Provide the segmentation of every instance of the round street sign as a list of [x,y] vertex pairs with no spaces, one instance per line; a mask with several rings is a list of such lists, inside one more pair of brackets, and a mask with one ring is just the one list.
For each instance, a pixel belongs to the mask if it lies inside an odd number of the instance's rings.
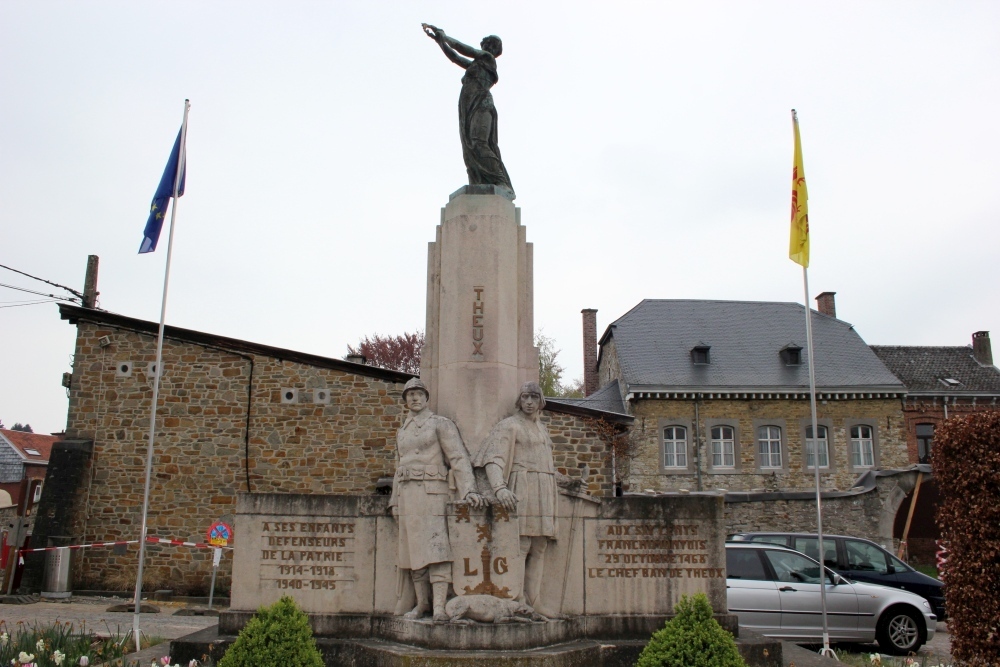
[[213,546],[220,547],[224,547],[228,546],[234,535],[232,527],[226,523],[221,521],[217,521],[211,525],[207,532],[207,542]]

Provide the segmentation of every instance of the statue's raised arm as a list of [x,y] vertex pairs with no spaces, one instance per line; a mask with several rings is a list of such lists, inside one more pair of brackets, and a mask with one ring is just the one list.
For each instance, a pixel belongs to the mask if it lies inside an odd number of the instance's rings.
[[463,85],[459,101],[460,136],[470,185],[497,185],[509,191],[511,200],[514,195],[507,170],[503,164],[498,145],[497,114],[490,89],[498,82],[496,59],[502,52],[502,43],[499,37],[492,35],[485,37],[477,49],[446,35],[439,27],[424,23],[421,29],[436,42],[449,59],[467,71],[462,80]]

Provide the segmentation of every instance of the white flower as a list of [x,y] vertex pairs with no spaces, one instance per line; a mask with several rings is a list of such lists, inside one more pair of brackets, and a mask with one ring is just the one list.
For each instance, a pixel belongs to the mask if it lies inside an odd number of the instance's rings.
[[18,655],[18,660],[22,665],[26,665],[33,662],[34,658],[35,658],[34,654],[28,654],[22,650]]
[[189,663],[188,667],[199,667],[199,663],[196,659],[192,659]]
[[53,652],[52,658],[55,663],[57,667],[61,667],[66,658],[65,654],[57,649]]
[[89,658],[86,656],[81,656],[79,660],[79,663],[80,667],[88,667],[89,665]]
[[39,638],[37,642],[36,643],[36,650],[40,652],[45,650],[45,643],[43,638]]
[[6,646],[9,640],[9,636],[7,632],[3,632],[0,636],[0,646]]

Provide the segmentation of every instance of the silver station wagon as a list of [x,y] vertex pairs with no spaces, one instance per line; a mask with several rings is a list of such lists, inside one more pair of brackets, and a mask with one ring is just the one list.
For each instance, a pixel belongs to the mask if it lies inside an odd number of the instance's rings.
[[[822,614],[819,563],[801,553],[775,545],[739,542],[726,543],[727,563],[727,590],[729,611],[738,616],[740,626],[770,637],[790,640],[800,643],[817,643],[822,641]],[[893,588],[851,581],[825,568],[825,582],[828,627],[831,642],[878,643],[882,652],[899,655],[915,652],[934,635],[937,619],[924,597]]]

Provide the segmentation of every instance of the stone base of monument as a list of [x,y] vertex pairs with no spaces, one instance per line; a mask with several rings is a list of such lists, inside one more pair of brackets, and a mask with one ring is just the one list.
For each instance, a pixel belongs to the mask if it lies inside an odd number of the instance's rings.
[[[601,640],[646,640],[664,624],[666,617],[654,615],[619,615],[576,617],[558,620],[500,624],[476,623],[465,625],[450,623],[434,623],[430,618],[411,620],[393,616],[373,616],[333,614],[309,614],[310,622],[315,636],[341,639],[377,639],[429,649],[472,650],[525,650],[588,639]],[[221,613],[218,632],[224,636],[237,634],[253,614],[245,611],[229,611]],[[716,614],[715,619],[736,637],[739,633],[736,615]]]
[[[528,632],[517,634],[518,626],[471,625],[458,628],[447,625],[436,625],[428,621],[404,621],[405,627],[394,627],[396,619],[382,619],[371,624],[381,632],[367,637],[317,637],[316,641],[327,665],[359,667],[486,667],[496,665],[534,667],[626,667],[634,664],[653,631],[662,626],[663,619],[608,619],[602,623],[607,633],[617,628],[629,633],[645,626],[653,626],[649,633],[637,639],[631,636],[600,633],[599,637],[577,639],[534,648],[499,648],[530,636]],[[233,634],[220,634],[220,628],[212,627],[172,641],[170,647],[171,659],[179,664],[208,656],[217,662],[237,637]],[[782,643],[743,629],[737,638],[737,647],[749,667],[780,667],[782,663]],[[554,637],[573,631],[587,631],[574,620],[532,624],[536,637]],[[732,631],[734,616],[717,614],[717,619]],[[364,625],[358,618],[340,626],[358,630]],[[442,636],[456,639],[448,646],[433,646]],[[472,644],[485,641],[488,636],[491,648],[474,648]],[[590,631],[597,632],[599,625],[592,625]],[[503,637],[503,631],[512,631],[511,635]],[[422,639],[426,645],[413,645]],[[397,639],[388,638],[395,633]]]
[[[749,665],[781,665],[780,643],[739,632],[736,616],[726,613],[724,499],[718,494],[692,494],[681,497],[597,498],[563,489],[558,498],[556,534],[547,544],[535,607],[557,619],[461,624],[463,611],[453,610],[455,621],[435,624],[429,617],[413,621],[398,615],[414,606],[414,590],[408,570],[397,566],[399,532],[385,496],[335,496],[268,494],[240,495],[237,505],[231,610],[221,613],[219,626],[172,642],[171,654],[178,663],[208,655],[218,659],[259,607],[269,605],[288,594],[306,614],[327,664],[384,667],[424,665],[506,665],[608,667],[632,664],[653,633],[661,628],[682,596],[705,593],[718,621],[736,637]],[[467,610],[480,603],[471,598],[487,596],[509,601],[518,599],[525,576],[524,556],[519,554],[519,516],[498,506],[479,508],[448,502],[446,520],[452,559],[450,592],[456,600],[468,595]]]

